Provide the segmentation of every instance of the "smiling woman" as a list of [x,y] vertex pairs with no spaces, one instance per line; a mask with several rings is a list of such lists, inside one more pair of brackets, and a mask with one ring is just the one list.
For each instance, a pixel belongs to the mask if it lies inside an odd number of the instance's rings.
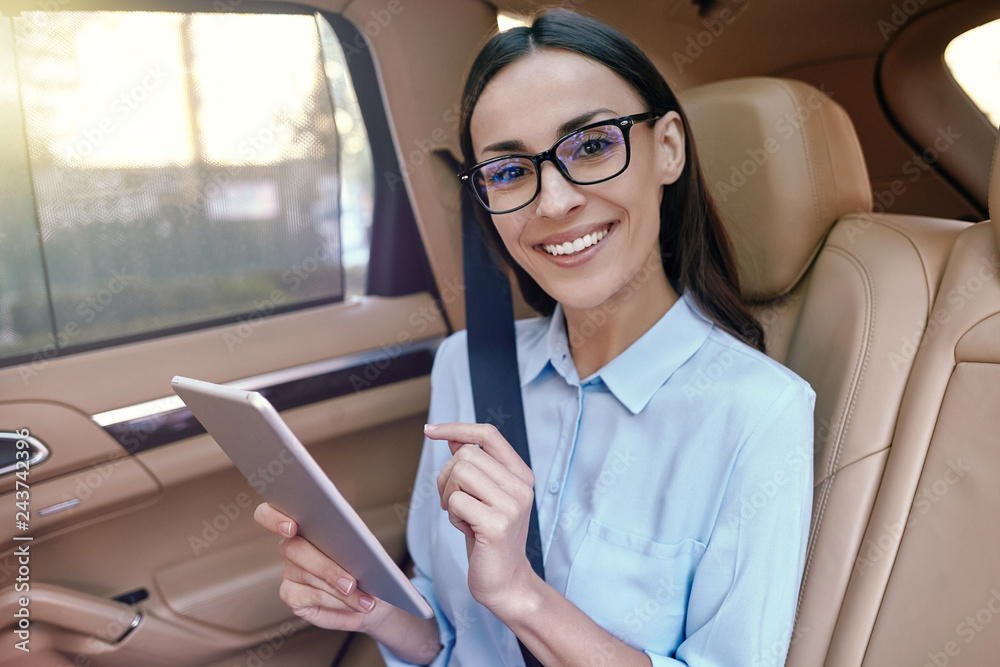
[[[684,115],[671,90],[638,48],[607,25],[559,9],[494,36],[474,62],[464,90],[460,139],[467,169],[459,175],[482,214],[480,222],[542,317],[516,322],[517,360],[531,460],[530,469],[495,427],[476,422],[466,331],[452,335],[439,348],[433,369],[430,412],[415,490],[437,483],[439,504],[415,493],[408,516],[408,543],[415,567],[414,584],[436,612],[433,622],[408,616],[357,590],[354,577],[294,535],[295,523],[263,504],[257,520],[285,538],[283,598],[298,614],[323,627],[366,631],[381,642],[387,664],[482,665],[586,664],[596,659],[615,665],[747,664],[783,659],[789,643],[810,520],[813,392],[807,383],[762,353],[761,328],[740,303],[728,241],[704,185]],[[544,579],[533,569],[525,550],[544,554]],[[540,544],[527,543],[528,527],[537,515]]]

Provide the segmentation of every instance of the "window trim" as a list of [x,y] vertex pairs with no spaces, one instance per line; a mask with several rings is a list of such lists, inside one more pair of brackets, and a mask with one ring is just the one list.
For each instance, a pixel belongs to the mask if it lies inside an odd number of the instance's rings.
[[[243,390],[260,392],[280,412],[428,375],[431,369],[435,351],[445,337],[437,336],[399,345],[393,349],[380,349],[346,355],[229,382],[224,385]],[[108,433],[131,455],[205,433],[205,429],[178,397],[174,395],[119,408],[92,415],[91,419]]]
[[944,61],[944,50],[954,37],[978,25],[1000,17],[1000,7],[960,3],[935,8],[907,19],[899,28],[879,57],[875,73],[876,93],[887,119],[905,142],[918,153],[932,149],[943,119],[962,136],[963,141],[938,155],[930,167],[981,216],[986,217],[989,175],[996,130],[953,78]]

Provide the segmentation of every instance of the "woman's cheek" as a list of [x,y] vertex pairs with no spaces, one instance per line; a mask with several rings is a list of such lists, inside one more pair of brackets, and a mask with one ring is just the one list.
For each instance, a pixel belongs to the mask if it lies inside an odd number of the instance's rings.
[[512,225],[496,225],[496,227],[499,235],[509,255],[513,258],[516,263],[531,274],[530,265],[526,260],[529,256],[528,253],[531,249],[521,245],[520,239],[520,232],[522,227],[518,226],[514,229]]

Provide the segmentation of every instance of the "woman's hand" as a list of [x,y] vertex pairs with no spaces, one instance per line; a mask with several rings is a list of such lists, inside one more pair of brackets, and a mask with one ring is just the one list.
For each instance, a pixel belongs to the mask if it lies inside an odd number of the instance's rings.
[[439,475],[438,482],[442,508],[448,512],[451,523],[466,536],[469,564],[469,589],[474,598],[502,618],[506,610],[519,607],[537,579],[525,554],[528,527],[533,498],[533,473],[496,428],[488,424],[449,423],[425,426],[426,437],[447,441],[453,455]]
[[366,632],[403,660],[425,665],[434,659],[441,648],[436,620],[419,618],[358,590],[356,578],[303,538],[296,537],[297,527],[294,521],[263,502],[255,510],[254,519],[269,531],[284,538],[279,547],[284,560],[280,597],[296,615],[319,627],[336,630]]
[[328,629],[368,632],[380,615],[371,613],[376,607],[376,599],[358,590],[356,579],[303,538],[296,536],[297,526],[293,520],[263,502],[255,509],[254,518],[259,524],[269,531],[284,538],[279,546],[284,562],[280,592],[281,599],[298,616],[317,626]]

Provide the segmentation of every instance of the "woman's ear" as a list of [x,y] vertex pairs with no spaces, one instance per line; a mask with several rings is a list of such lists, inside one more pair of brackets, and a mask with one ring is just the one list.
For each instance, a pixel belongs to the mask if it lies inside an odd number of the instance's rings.
[[662,176],[662,184],[667,185],[672,184],[680,177],[685,165],[685,147],[686,137],[682,120],[676,111],[670,111],[655,122],[654,129],[654,136],[656,140],[658,165]]

